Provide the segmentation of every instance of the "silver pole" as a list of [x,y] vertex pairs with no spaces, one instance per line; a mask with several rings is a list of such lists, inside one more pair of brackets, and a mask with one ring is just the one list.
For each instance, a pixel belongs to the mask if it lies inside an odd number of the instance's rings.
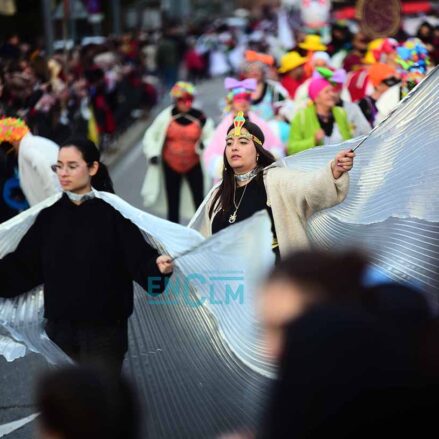
[[53,53],[54,36],[53,25],[52,17],[51,0],[42,0],[41,5],[44,25],[45,41],[47,56],[51,56]]

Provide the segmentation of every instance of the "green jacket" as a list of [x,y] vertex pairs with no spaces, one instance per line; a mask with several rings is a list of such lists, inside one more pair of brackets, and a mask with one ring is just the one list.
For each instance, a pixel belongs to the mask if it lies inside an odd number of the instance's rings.
[[[315,106],[312,105],[299,111],[293,119],[291,125],[290,135],[287,147],[288,155],[294,154],[316,146],[321,146],[323,142],[317,143],[315,139],[315,133],[322,128],[321,127],[318,120]],[[352,134],[346,111],[341,107],[335,106],[332,111],[335,121],[344,141],[352,138]]]

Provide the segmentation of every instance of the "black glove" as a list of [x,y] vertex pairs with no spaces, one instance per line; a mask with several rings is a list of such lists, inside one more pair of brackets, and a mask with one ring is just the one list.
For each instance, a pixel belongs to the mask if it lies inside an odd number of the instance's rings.
[[150,158],[149,163],[153,165],[158,165],[159,163],[159,158],[158,156],[154,156]]

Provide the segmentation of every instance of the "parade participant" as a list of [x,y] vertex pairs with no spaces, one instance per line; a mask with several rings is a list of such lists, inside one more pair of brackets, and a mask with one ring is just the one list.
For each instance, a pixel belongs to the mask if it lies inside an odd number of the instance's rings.
[[358,60],[358,63],[349,74],[346,83],[346,89],[351,101],[356,103],[368,95],[373,94],[373,86],[369,80],[368,72],[370,67],[377,63],[387,64],[389,66],[395,69],[398,65],[396,61],[397,53],[397,47],[398,43],[393,39],[384,39],[380,38],[372,41],[368,44],[366,53],[363,59]]
[[304,81],[304,76],[303,65],[307,62],[306,58],[300,56],[298,52],[292,51],[284,55],[281,59],[281,64],[278,71],[282,75],[281,82],[282,86],[287,90],[291,99],[294,99],[296,92],[298,88]]
[[313,103],[306,108],[301,110],[297,113],[292,121],[289,144],[287,149],[289,154],[293,154],[317,146],[336,143],[352,138],[352,134],[351,129],[346,111],[341,107],[337,106],[337,96],[331,83],[323,78],[314,78],[311,82],[309,88],[309,95]]
[[33,135],[24,121],[16,118],[6,118],[0,120],[0,142],[5,147],[11,145],[10,150],[14,152],[18,158],[18,166],[20,185],[27,200],[31,206],[40,202],[52,195],[60,191],[59,183],[51,170],[51,166],[56,162],[58,154],[58,146],[50,140],[42,137]]
[[259,61],[245,63],[241,70],[241,74],[246,80],[251,78],[256,80],[256,89],[252,92],[251,99],[251,110],[257,114],[258,116],[267,121],[273,119],[275,115],[275,111],[274,108],[275,104],[288,98],[288,92],[280,83],[269,79],[267,79],[267,65]]
[[359,30],[354,36],[352,42],[353,49],[348,53],[343,61],[343,68],[348,72],[355,71],[363,67],[363,61],[365,56],[368,49],[369,40],[366,34]]
[[304,41],[298,44],[299,49],[306,53],[307,62],[304,67],[305,75],[307,79],[311,77],[314,68],[313,63],[313,59],[316,52],[325,52],[327,49],[327,45],[323,44],[320,35],[306,35]]
[[322,77],[330,82],[333,86],[337,101],[337,106],[342,107],[346,112],[349,122],[353,137],[363,136],[368,134],[371,129],[371,125],[365,117],[357,104],[344,99],[343,98],[343,87],[346,81],[347,75],[345,69],[338,69],[334,71],[329,69],[321,68],[317,68],[315,74],[316,77]]
[[379,114],[380,112],[377,105],[378,102],[389,89],[400,82],[398,78],[396,78],[397,74],[395,69],[383,63],[376,63],[369,68],[368,73],[369,80],[373,86],[374,90],[372,94],[367,96],[360,100],[358,104],[364,115],[372,127],[375,127],[377,121],[381,120],[384,116]]
[[311,73],[309,77],[307,73],[307,79],[300,85],[296,91],[294,102],[296,108],[298,109],[305,108],[309,101],[309,85],[313,77],[314,72],[319,68],[331,68],[329,55],[325,52],[315,52],[312,56],[311,60],[308,64]]
[[272,166],[275,160],[272,154],[263,147],[265,140],[262,130],[254,123],[245,119],[241,113],[236,116],[232,125],[228,127],[225,141],[223,175],[222,182],[212,190],[190,224],[190,227],[201,215],[201,223],[197,228],[204,236],[208,236],[249,217],[257,211],[267,209],[272,222],[273,247],[277,260],[291,250],[309,245],[305,230],[307,220],[312,213],[335,205],[343,201],[347,193],[349,180],[347,174],[352,168],[355,154],[348,151],[342,151],[325,168],[309,174],[296,172],[286,169]]
[[230,111],[220,123],[216,129],[213,135],[209,140],[203,155],[203,159],[207,170],[209,174],[213,179],[217,180],[221,179],[223,166],[224,139],[226,138],[229,126],[233,123],[233,119],[239,112],[243,112],[245,117],[258,126],[264,134],[265,142],[264,148],[271,152],[276,159],[284,156],[284,147],[281,140],[275,135],[267,123],[254,112],[250,110],[251,94],[256,88],[256,82],[253,78],[242,81],[238,81],[232,78],[226,78],[225,83],[225,87],[228,92],[227,99]]
[[[171,221],[179,223],[180,218],[180,202],[183,179],[189,184],[195,211],[202,202],[204,195],[204,186],[202,166],[200,160],[200,153],[207,138],[213,133],[213,122],[205,116],[203,112],[193,107],[195,88],[191,83],[183,82],[177,82],[171,90],[171,96],[174,101],[173,105],[166,108],[159,114],[145,133],[143,141],[144,151],[148,164],[146,175],[142,190],[145,207],[150,208],[157,212],[163,204],[163,182],[165,188],[167,203],[167,218]],[[189,211],[186,200],[188,194],[183,193],[184,217],[190,217],[194,210]]]
[[14,251],[0,259],[0,297],[12,298],[44,284],[44,313],[47,320],[46,331],[50,339],[74,360],[83,363],[103,363],[115,373],[119,374],[127,347],[127,321],[133,310],[133,280],[146,288],[150,277],[160,278],[160,288],[155,284],[155,292],[163,292],[166,275],[172,272],[173,267],[169,257],[159,255],[155,249],[148,245],[138,228],[110,205],[96,196],[94,190],[107,190],[112,187],[107,170],[100,160],[100,154],[93,142],[82,139],[72,139],[60,148],[58,159],[54,167],[64,193],[55,203],[41,211]]

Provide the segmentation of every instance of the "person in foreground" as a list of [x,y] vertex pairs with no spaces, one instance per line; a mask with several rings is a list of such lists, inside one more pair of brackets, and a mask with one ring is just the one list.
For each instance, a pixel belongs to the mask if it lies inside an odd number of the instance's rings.
[[119,375],[127,347],[127,321],[133,310],[133,280],[146,289],[150,278],[160,279],[160,285],[156,284],[155,294],[164,291],[166,278],[174,270],[169,256],[159,256],[158,252],[147,243],[139,229],[110,205],[95,195],[94,189],[112,192],[112,184],[105,166],[99,162],[99,152],[93,142],[83,139],[73,139],[61,146],[57,163],[53,166],[64,192],[60,199],[39,213],[34,223],[23,237],[15,250],[0,260],[0,296],[10,298],[26,292],[40,285],[44,284],[44,315],[47,320],[46,331],[49,338],[74,360],[80,363],[104,363]]
[[264,148],[264,135],[259,127],[245,118],[242,113],[236,116],[233,124],[229,127],[225,141],[223,177],[221,182],[212,189],[189,225],[199,231],[206,237],[225,228],[238,221],[242,221],[260,210],[266,209],[271,217],[273,237],[273,249],[277,261],[291,250],[309,246],[306,231],[307,220],[314,212],[331,207],[343,201],[347,194],[349,183],[348,173],[352,168],[355,154],[348,150],[340,152],[327,166],[315,172],[299,172],[276,166],[274,156]]

